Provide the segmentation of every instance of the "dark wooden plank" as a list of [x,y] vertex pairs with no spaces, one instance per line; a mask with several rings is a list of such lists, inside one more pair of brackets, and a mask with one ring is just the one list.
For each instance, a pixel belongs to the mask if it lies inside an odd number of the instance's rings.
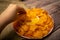
[[40,7],[48,5],[58,1],[60,0],[29,0],[24,2],[22,3],[24,3],[29,7],[33,6]]

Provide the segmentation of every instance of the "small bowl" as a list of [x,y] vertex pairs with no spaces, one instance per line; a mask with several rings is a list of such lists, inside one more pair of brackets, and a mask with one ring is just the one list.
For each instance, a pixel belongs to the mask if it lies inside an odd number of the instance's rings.
[[[53,23],[53,25],[49,32],[47,32],[49,33],[45,35],[41,38],[32,38],[25,36],[21,36],[19,32],[18,31],[18,30],[20,26],[21,25],[23,24],[20,24],[18,20],[19,20],[21,19],[17,19],[13,24],[13,27],[16,33],[20,36],[27,39],[41,39],[45,37],[51,33],[54,27],[54,22],[52,17],[50,17],[52,16],[48,14],[48,16],[52,19]],[[24,19],[24,18],[23,17],[23,19]]]

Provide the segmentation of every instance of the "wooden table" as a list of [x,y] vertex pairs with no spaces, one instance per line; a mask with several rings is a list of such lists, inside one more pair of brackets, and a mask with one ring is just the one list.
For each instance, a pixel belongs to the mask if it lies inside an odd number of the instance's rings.
[[[23,1],[23,3],[29,7],[33,6],[34,7],[34,6],[39,8],[42,8],[49,12],[49,13],[53,18],[55,23],[54,29],[53,32],[60,28],[60,0],[26,0],[26,1]],[[26,39],[20,37],[14,31],[13,27],[12,27],[12,23],[11,24],[7,25],[7,27],[3,30],[2,33],[0,34],[0,39],[3,39],[3,40],[26,40]],[[7,2],[4,3],[3,1],[2,2],[0,2],[0,10],[1,12],[8,6],[8,4],[10,4],[10,2],[7,1]],[[47,39],[49,36],[45,38],[44,38],[44,40]],[[7,5],[1,5],[6,3]],[[50,35],[52,35],[51,33]],[[7,4],[7,3],[9,3]],[[3,3],[2,3],[3,2]],[[2,9],[2,10],[1,10]]]

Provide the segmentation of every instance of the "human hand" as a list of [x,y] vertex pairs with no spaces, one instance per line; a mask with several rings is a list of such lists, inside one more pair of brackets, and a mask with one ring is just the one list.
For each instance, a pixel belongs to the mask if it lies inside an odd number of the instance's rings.
[[24,9],[18,5],[16,4],[10,4],[7,8],[0,16],[0,32],[4,29],[6,25],[15,20],[17,17],[18,16],[21,14],[26,13]]

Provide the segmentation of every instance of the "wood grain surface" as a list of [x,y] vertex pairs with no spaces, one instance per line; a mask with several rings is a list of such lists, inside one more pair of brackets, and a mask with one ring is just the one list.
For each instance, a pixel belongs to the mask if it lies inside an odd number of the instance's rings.
[[[54,24],[54,28],[53,32],[60,28],[59,24],[60,26],[60,0],[27,0],[22,2],[24,3],[24,4],[29,7],[35,6],[36,7],[44,9],[47,11],[48,11],[49,14],[53,17],[55,25]],[[7,25],[8,26],[4,29],[0,35],[0,39],[5,40],[26,40],[26,39],[19,37],[15,32],[12,26],[12,22],[11,24]],[[3,10],[7,8],[7,6],[11,3],[8,1],[0,1],[0,13],[4,11]],[[46,36],[46,38],[47,38],[47,37]],[[44,40],[45,40],[45,39],[44,38]]]

